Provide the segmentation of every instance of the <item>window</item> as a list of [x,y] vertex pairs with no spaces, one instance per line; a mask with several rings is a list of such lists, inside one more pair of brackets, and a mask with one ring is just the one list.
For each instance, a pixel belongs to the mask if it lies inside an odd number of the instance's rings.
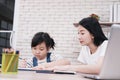
[[13,28],[13,22],[14,8],[15,0],[0,0],[0,63],[1,65],[2,53],[2,48],[9,48],[10,46],[10,38]]

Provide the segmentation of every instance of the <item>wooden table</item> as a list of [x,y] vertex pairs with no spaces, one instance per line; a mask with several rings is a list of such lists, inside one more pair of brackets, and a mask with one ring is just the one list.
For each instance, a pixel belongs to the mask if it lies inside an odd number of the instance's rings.
[[18,74],[4,74],[0,73],[0,80],[90,80],[92,79],[85,78],[79,74],[72,75],[68,74],[55,74],[41,73],[37,73],[34,71],[19,71]]

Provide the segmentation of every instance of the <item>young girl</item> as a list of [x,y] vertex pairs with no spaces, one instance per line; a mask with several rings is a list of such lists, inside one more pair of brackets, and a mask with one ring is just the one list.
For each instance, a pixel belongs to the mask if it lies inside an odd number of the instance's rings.
[[[34,67],[32,68],[37,70],[38,68],[39,70],[42,69],[46,68],[51,67],[62,65],[67,65],[71,63],[69,61],[58,54],[57,54],[50,52],[51,47],[53,50],[55,46],[55,44],[54,40],[50,37],[48,33],[43,32],[39,32],[35,34],[32,40],[31,45],[32,52],[34,56],[32,59],[26,59],[28,60],[20,58],[19,63],[19,68],[30,68]],[[4,51],[9,53],[15,51],[12,49],[4,49],[6,50]]]
[[49,67],[52,67],[58,65],[58,66],[61,65],[65,65],[70,64],[68,60],[63,58],[63,57],[58,54],[57,54],[50,52],[49,52],[51,48],[54,49],[55,44],[54,40],[50,37],[48,33],[43,32],[39,32],[35,34],[32,40],[31,44],[32,52],[35,57],[33,59],[33,63],[34,69],[41,69]]
[[60,67],[58,66],[54,67],[54,70],[72,70],[78,72],[84,73],[88,73],[99,74],[101,67],[101,66],[103,62],[104,57],[107,44],[107,42],[108,42],[106,37],[105,36],[97,19],[96,19],[92,17],[89,17],[85,18],[80,21],[78,27],[77,25],[78,31],[79,40],[82,46],[80,53],[78,57],[78,61],[83,64],[79,65],[72,65],[60,66]]

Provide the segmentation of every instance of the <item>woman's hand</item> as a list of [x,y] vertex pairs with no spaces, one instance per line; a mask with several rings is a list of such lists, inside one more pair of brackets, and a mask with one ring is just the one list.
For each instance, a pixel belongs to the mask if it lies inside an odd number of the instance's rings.
[[66,65],[64,66],[55,66],[52,68],[50,69],[55,70],[70,70],[70,65]]
[[45,68],[45,70],[59,70],[63,71],[66,70],[70,70],[69,66],[71,65],[67,65],[65,66],[57,66]]
[[41,65],[31,68],[34,70],[44,70],[45,69],[44,65],[41,64]]

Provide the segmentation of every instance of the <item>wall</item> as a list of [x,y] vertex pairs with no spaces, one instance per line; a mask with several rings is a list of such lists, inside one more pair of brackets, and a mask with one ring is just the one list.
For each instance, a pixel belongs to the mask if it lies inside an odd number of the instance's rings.
[[17,14],[18,16],[18,20],[16,24],[18,25],[17,28],[17,35],[16,46],[21,52],[21,56],[25,57],[28,56],[32,56],[30,44],[31,43],[31,39],[35,33],[41,31],[48,32],[54,39],[56,43],[55,53],[61,54],[65,57],[69,59],[73,62],[76,62],[76,58],[78,55],[79,50],[80,52],[80,47],[81,47],[77,38],[77,30],[73,25],[74,22],[78,22],[79,21],[84,17],[86,17],[93,13],[98,14],[100,17],[100,21],[109,21],[110,5],[114,3],[116,3],[120,4],[120,0],[19,0],[19,8],[18,6],[19,13]]

